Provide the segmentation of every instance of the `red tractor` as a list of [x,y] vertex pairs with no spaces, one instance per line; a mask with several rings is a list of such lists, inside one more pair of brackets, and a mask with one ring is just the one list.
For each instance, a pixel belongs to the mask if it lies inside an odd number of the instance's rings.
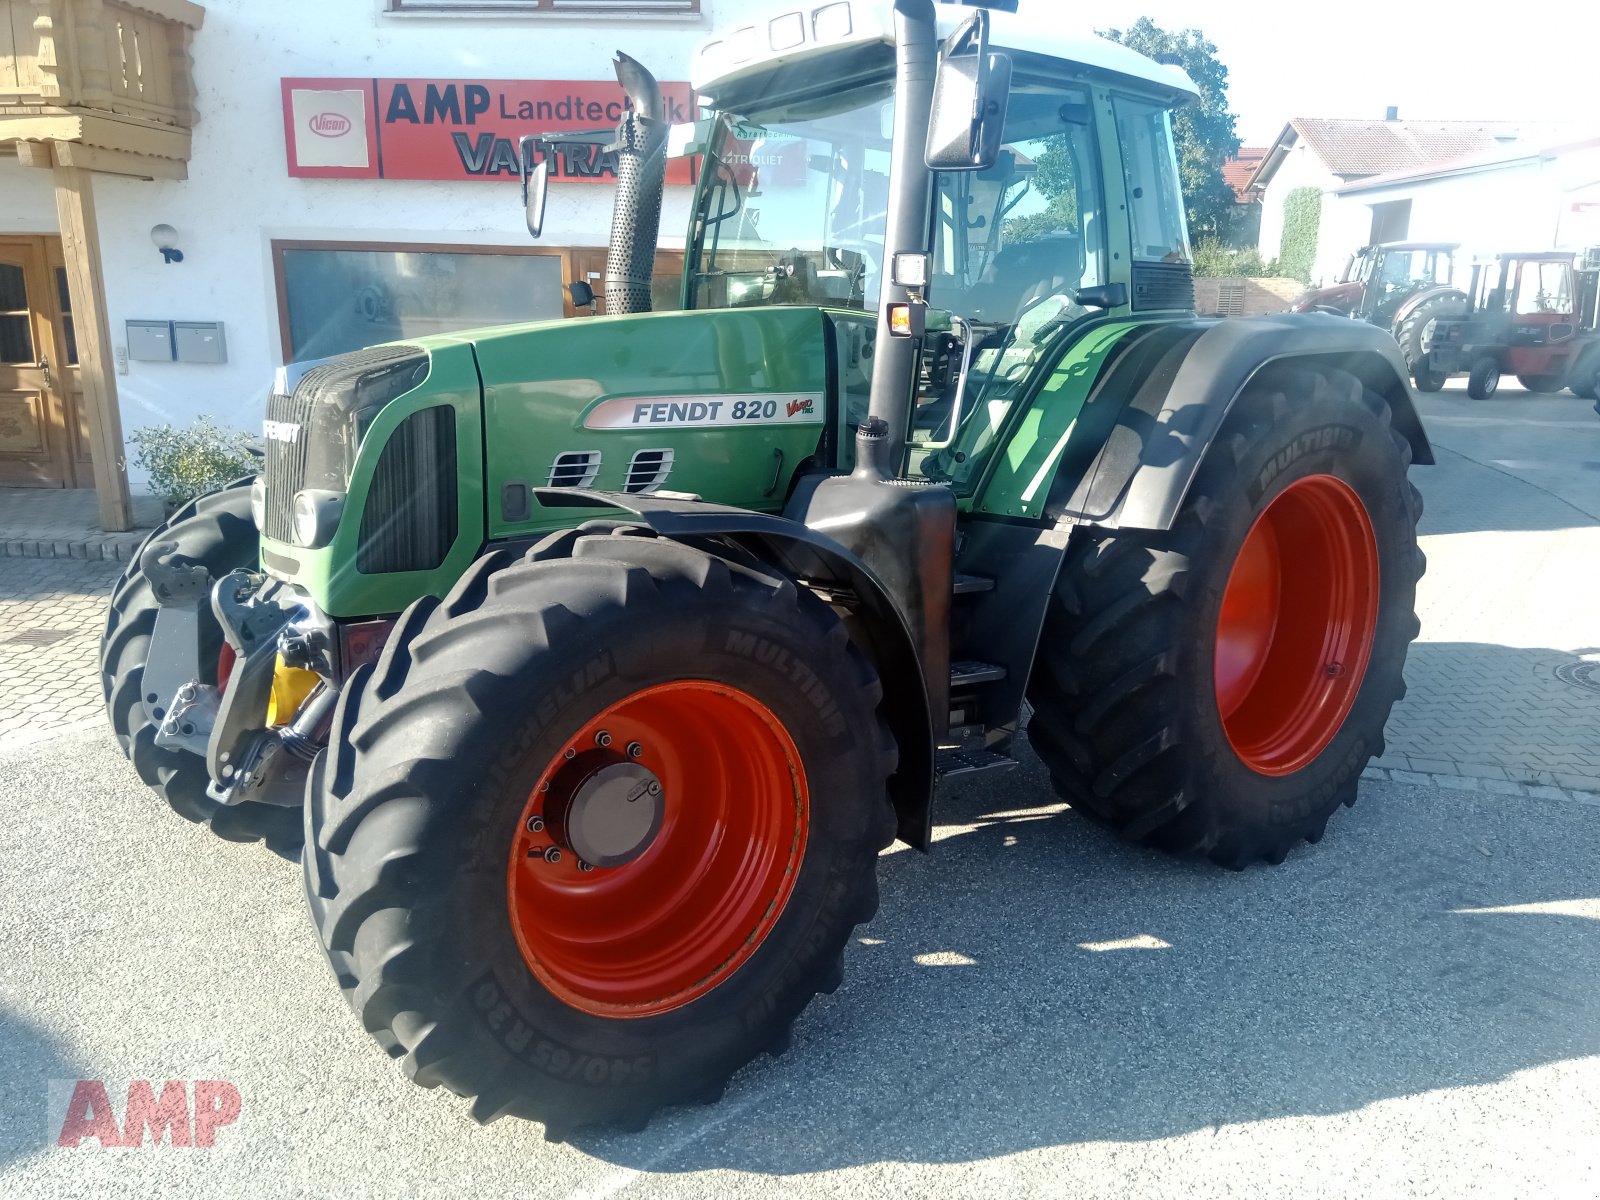
[[1435,380],[1425,368],[1437,319],[1458,316],[1466,311],[1467,297],[1453,285],[1455,243],[1398,242],[1364,246],[1349,257],[1335,285],[1307,290],[1291,304],[1290,312],[1327,312],[1359,319],[1387,330],[1399,343],[1407,368],[1421,391],[1437,391],[1444,380]]
[[1425,373],[1441,382],[1451,374],[1468,371],[1468,396],[1483,400],[1494,393],[1503,374],[1511,374],[1529,392],[1552,393],[1566,386],[1581,397],[1595,398],[1600,389],[1600,331],[1597,327],[1597,292],[1600,288],[1600,249],[1590,249],[1578,263],[1570,252],[1501,253],[1491,260],[1474,265],[1468,311],[1461,317],[1437,321]]

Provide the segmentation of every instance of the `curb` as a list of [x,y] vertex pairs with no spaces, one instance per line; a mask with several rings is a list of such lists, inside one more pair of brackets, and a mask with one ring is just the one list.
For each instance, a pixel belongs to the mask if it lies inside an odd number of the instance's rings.
[[1600,780],[1595,780],[1593,789],[1566,787],[1463,774],[1433,774],[1369,766],[1362,771],[1362,779],[1441,787],[1453,790],[1536,799],[1569,801],[1592,807],[1600,807]]
[[69,540],[18,538],[0,538],[0,557],[93,561],[111,561],[130,562],[149,531],[141,531],[134,535],[114,535],[92,540]]

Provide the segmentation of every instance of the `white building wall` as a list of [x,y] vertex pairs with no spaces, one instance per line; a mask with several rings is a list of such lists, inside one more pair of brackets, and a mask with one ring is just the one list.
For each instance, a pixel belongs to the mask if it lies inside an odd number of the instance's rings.
[[[127,319],[223,321],[229,361],[220,365],[132,362],[118,378],[124,433],[158,422],[186,423],[204,412],[240,429],[259,429],[272,372],[284,357],[270,244],[274,238],[528,246],[516,181],[413,181],[301,179],[288,176],[280,85],[281,77],[612,80],[611,55],[625,47],[664,81],[687,81],[692,53],[709,32],[715,7],[740,8],[739,0],[704,0],[699,19],[418,17],[386,14],[379,0],[208,0],[205,23],[192,42],[199,122],[187,181],[147,181],[100,175],[95,177],[112,342],[121,347]],[[614,188],[609,184],[553,184],[542,245],[583,247],[607,244]],[[0,159],[0,231],[53,234],[57,228],[50,174]],[[689,188],[669,186],[662,226],[663,245],[681,245],[688,218]],[[150,229],[161,222],[176,227],[183,263],[166,265],[150,239]],[[129,464],[134,491],[145,482]]]

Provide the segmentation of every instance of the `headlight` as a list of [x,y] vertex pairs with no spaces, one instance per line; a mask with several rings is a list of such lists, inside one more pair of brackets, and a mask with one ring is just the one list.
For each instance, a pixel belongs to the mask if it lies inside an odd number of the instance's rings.
[[331,541],[338,524],[345,497],[338,493],[321,490],[302,490],[295,495],[292,505],[292,528],[295,544],[307,548],[318,548],[326,545]]
[[264,531],[266,526],[266,491],[264,478],[258,474],[251,485],[251,493],[250,502],[252,517],[258,531]]

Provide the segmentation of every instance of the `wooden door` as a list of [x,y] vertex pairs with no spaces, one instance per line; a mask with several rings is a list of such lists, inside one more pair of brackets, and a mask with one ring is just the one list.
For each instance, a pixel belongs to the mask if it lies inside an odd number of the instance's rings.
[[0,238],[0,486],[70,487],[75,481],[72,441],[68,431],[64,386],[64,356],[60,347],[58,305],[53,299],[46,241],[42,238]]
[[55,373],[64,411],[68,462],[72,472],[67,486],[88,488],[95,486],[90,448],[92,444],[82,384],[73,312],[61,239],[47,237],[45,244],[50,281],[51,316],[57,332],[57,345],[61,370]]

